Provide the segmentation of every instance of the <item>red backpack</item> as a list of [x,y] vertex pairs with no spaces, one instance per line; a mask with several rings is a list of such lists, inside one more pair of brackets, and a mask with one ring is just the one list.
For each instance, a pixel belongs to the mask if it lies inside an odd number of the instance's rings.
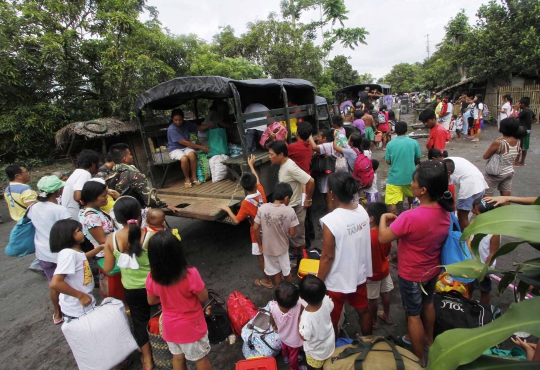
[[353,177],[360,182],[360,186],[362,189],[371,187],[374,179],[374,169],[373,171],[371,160],[356,148],[353,148],[357,156],[352,173]]
[[448,104],[445,102],[443,102],[441,108],[440,112],[439,113],[439,117],[441,117],[445,116],[448,112],[447,113],[448,108]]
[[258,313],[258,309],[254,305],[249,298],[246,297],[238,291],[235,291],[229,295],[227,307],[229,317],[233,333],[239,337],[241,336],[242,329],[248,321],[252,319]]

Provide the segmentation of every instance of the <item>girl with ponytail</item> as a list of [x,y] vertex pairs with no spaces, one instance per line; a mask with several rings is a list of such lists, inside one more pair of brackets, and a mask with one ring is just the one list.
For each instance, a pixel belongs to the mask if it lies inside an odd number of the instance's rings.
[[337,337],[337,326],[344,303],[347,299],[349,305],[355,308],[358,314],[362,335],[372,335],[372,320],[368,304],[366,282],[367,278],[372,276],[372,268],[369,217],[364,208],[354,201],[355,196],[359,190],[359,183],[349,172],[337,172],[329,176],[328,182],[329,192],[329,207],[332,211],[320,220],[323,230],[323,242],[318,277],[325,282],[327,289],[327,295],[332,299],[334,306],[331,317],[336,337]]
[[145,285],[147,276],[150,272],[150,265],[147,250],[147,245],[152,234],[141,230],[141,207],[139,202],[131,196],[122,196],[115,202],[113,210],[117,221],[124,228],[109,235],[105,245],[105,260],[104,269],[106,273],[114,269],[117,264],[121,271],[121,279],[124,290],[126,303],[130,308],[136,342],[141,349],[143,369],[153,369],[152,354],[148,334],[146,329],[151,315],[151,307],[148,303]]
[[[412,343],[413,351],[420,359],[421,364],[425,364],[424,357],[424,347],[429,348],[433,342],[433,332],[435,317],[435,312],[433,304],[433,296],[437,278],[440,273],[440,258],[442,246],[448,234],[450,225],[450,212],[454,212],[452,195],[448,189],[448,177],[445,163],[435,160],[431,160],[420,163],[413,175],[411,186],[412,194],[420,200],[420,206],[414,209],[403,212],[399,216],[389,213],[384,214],[380,219],[379,228],[379,243],[389,243],[399,238],[398,252],[398,275],[400,292],[404,308],[408,316],[408,336],[403,337],[404,343]],[[427,294],[422,294],[421,284]]]

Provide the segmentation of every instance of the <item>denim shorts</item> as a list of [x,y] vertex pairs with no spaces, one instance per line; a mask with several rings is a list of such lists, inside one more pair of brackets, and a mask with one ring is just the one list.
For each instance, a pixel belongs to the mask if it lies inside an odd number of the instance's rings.
[[476,278],[473,282],[474,287],[480,289],[480,291],[485,292],[491,292],[492,288],[492,284],[491,279],[487,276],[484,278],[485,279],[479,282]]
[[484,196],[485,190],[484,190],[479,193],[475,194],[468,198],[464,199],[458,199],[457,206],[457,210],[461,210],[470,211],[475,200]]
[[398,275],[399,287],[403,306],[408,316],[419,316],[421,313],[423,304],[427,304],[432,303],[437,280],[437,276],[422,284],[427,295],[422,292],[419,282],[415,282],[404,279]]

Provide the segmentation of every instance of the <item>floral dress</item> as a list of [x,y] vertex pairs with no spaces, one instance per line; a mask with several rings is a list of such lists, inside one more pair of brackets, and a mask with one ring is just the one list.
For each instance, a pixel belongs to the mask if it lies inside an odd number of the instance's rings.
[[[88,240],[92,243],[94,247],[98,247],[101,244],[90,234],[90,229],[97,227],[102,227],[106,237],[115,230],[115,226],[113,220],[108,214],[101,210],[92,208],[87,208],[85,209],[80,209],[78,217],[79,221],[82,225],[82,229],[83,233]],[[101,252],[96,255],[96,257],[104,257],[104,252]]]

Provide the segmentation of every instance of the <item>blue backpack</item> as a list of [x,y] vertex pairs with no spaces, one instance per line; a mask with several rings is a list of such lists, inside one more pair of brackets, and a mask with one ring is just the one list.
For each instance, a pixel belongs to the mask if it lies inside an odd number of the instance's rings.
[[[447,265],[467,260],[472,258],[472,257],[465,241],[460,241],[462,234],[458,221],[455,215],[451,211],[450,216],[450,225],[448,235],[442,247],[441,256],[441,265]],[[469,279],[461,277],[456,277],[452,276],[453,279],[464,283],[468,283],[474,281],[474,279]]]
[[8,244],[5,249],[5,254],[12,257],[24,257],[25,255],[35,253],[35,243],[34,245],[35,228],[28,216],[28,209],[24,215],[17,223],[10,233]]

